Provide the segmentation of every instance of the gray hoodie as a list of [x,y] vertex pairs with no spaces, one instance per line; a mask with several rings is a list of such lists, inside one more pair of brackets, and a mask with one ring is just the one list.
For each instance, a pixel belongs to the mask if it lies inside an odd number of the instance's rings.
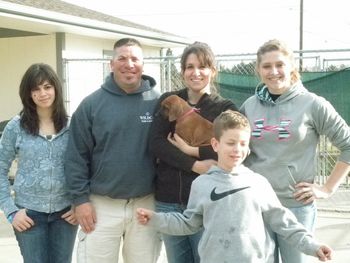
[[153,120],[152,116],[159,94],[154,88],[155,80],[148,76],[143,75],[140,89],[132,93],[126,93],[115,83],[112,72],[101,88],[97,90],[85,98],[73,114],[70,127],[71,131],[67,149],[65,171],[69,189],[73,202],[77,205],[89,201],[89,194],[102,195],[117,199],[125,199],[139,197],[149,194],[154,190],[154,179],[155,173],[154,160],[149,152],[148,143],[149,129]]
[[242,165],[236,173],[229,173],[214,165],[207,173],[196,178],[192,185],[188,206],[184,213],[156,213],[149,223],[158,230],[171,235],[186,235],[194,233],[204,226],[203,236],[200,241],[198,250],[202,263],[229,263],[233,262],[246,263],[274,263],[274,249],[275,245],[265,229],[265,224],[270,226],[273,231],[277,233],[294,247],[307,254],[315,256],[320,246],[313,238],[311,234],[301,225],[290,211],[282,206],[268,181],[262,176],[253,172]]
[[[8,122],[0,141],[0,209],[3,210],[6,216],[16,211],[21,207],[45,213],[51,213],[59,211],[71,205],[71,202],[68,196],[64,174],[64,167],[63,162],[69,135],[68,125],[60,131],[50,140],[41,135],[33,136],[21,127],[20,122],[20,116],[18,115]],[[18,162],[13,188],[15,195],[11,194],[9,182],[7,177],[12,161],[17,158]]]
[[257,87],[255,95],[246,100],[241,108],[241,112],[246,115],[250,122],[252,129],[252,133],[250,145],[251,153],[245,161],[245,165],[268,179],[283,205],[289,207],[303,206],[293,198],[294,185],[299,182],[306,182],[313,183],[316,173],[316,151],[320,135],[325,135],[340,151],[339,160],[350,164],[350,130],[347,124],[335,110],[331,104],[323,98],[307,91],[299,81],[275,101],[271,99],[266,86],[262,85]]

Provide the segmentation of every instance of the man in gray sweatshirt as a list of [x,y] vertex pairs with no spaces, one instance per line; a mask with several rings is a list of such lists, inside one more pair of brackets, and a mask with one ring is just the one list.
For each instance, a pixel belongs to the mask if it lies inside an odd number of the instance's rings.
[[159,94],[154,90],[155,80],[149,76],[143,75],[143,57],[141,45],[136,39],[126,38],[116,42],[114,46],[114,54],[111,64],[112,73],[107,78],[102,87],[85,98],[73,114],[70,127],[70,136],[67,149],[65,171],[70,194],[75,208],[76,217],[81,227],[79,234],[78,257],[78,263],[118,263],[120,244],[123,244],[123,255],[125,263],[155,263],[159,254],[160,246],[160,238],[156,232],[138,224],[134,218],[135,214],[135,207],[144,205],[150,208],[154,208],[153,185],[155,170],[153,159],[148,150],[148,139],[149,129],[152,122],[152,116]]

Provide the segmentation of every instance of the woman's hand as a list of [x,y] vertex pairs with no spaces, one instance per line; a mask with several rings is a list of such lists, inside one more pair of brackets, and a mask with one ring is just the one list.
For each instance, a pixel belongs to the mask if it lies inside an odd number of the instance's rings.
[[193,164],[192,171],[199,174],[203,174],[207,172],[211,167],[212,165],[216,165],[217,163],[217,161],[210,159],[207,160],[197,161]]
[[71,209],[62,215],[61,218],[62,218],[69,223],[73,225],[77,225],[78,223],[78,222],[75,216],[74,210],[72,207]]
[[31,218],[27,216],[26,211],[26,209],[20,209],[15,215],[12,222],[12,225],[17,231],[22,232],[27,230],[34,226],[34,222]]
[[315,200],[318,199],[322,199],[330,197],[332,193],[325,186],[321,186],[317,184],[315,184],[304,182],[302,182],[297,184],[296,183],[295,188],[296,190],[294,194],[294,198],[298,201],[302,202],[303,204],[307,204],[311,203]]
[[173,136],[172,137],[172,133],[169,133],[167,138],[170,143],[172,144],[184,153],[191,156],[198,158],[199,158],[199,152],[198,147],[193,147],[187,144],[185,140],[184,140],[178,135],[175,132]]

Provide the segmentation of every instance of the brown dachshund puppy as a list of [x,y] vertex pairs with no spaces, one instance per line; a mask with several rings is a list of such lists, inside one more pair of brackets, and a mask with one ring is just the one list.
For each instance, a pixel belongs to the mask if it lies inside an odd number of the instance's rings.
[[189,106],[185,100],[176,95],[171,95],[164,99],[161,104],[161,112],[163,116],[167,117],[170,122],[176,120],[175,133],[179,135],[183,139],[190,145],[195,147],[200,146],[206,145],[210,145],[210,141],[213,136],[214,138],[213,129],[213,124],[207,120],[197,113],[198,109],[193,108]]

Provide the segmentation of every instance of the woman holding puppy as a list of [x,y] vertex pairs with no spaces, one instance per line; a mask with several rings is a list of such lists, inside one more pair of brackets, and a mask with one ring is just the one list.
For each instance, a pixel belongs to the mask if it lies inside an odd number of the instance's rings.
[[[192,107],[196,109],[196,114],[200,115],[211,122],[222,112],[228,109],[238,110],[232,101],[220,97],[216,91],[213,81],[216,75],[215,58],[213,53],[209,46],[204,43],[196,42],[185,48],[181,58],[181,72],[185,87],[180,90],[165,93],[160,97],[152,125],[150,137],[150,149],[158,160],[157,169],[155,196],[156,200],[156,210],[159,212],[172,212],[174,211],[182,213],[186,207],[192,182],[198,175],[206,172],[212,164],[216,163],[217,156],[210,145],[195,147],[189,145],[180,137],[174,132],[176,121],[170,121],[161,114],[161,104],[163,100],[169,96],[174,94],[182,98]],[[169,263],[199,263],[199,258],[197,250],[199,240],[201,236],[201,231],[195,234],[188,236],[175,236],[163,235],[163,238]]]

